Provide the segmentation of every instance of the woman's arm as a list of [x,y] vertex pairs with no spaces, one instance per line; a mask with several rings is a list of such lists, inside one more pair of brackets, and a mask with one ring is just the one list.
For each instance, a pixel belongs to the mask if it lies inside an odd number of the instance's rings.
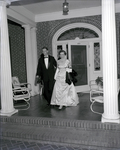
[[71,62],[68,60],[68,68],[66,68],[67,73],[68,72],[72,72]]
[[69,63],[68,61],[68,68],[72,68],[71,63],[68,59]]

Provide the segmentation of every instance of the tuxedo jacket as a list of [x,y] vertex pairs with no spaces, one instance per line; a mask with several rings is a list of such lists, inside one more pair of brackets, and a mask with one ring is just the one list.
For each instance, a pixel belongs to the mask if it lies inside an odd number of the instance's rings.
[[52,80],[50,81],[54,80],[54,76],[57,65],[57,63],[53,56],[50,56],[49,54],[48,59],[48,68],[46,68],[45,61],[44,62],[44,57],[42,54],[41,57],[40,56],[38,63],[36,76],[37,74],[40,78],[41,76],[41,79],[45,82],[46,82],[50,80]]

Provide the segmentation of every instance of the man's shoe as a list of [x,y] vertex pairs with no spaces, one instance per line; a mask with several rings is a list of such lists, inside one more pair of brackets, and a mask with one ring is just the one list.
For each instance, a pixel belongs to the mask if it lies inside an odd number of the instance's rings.
[[51,104],[49,103],[46,105],[51,106]]

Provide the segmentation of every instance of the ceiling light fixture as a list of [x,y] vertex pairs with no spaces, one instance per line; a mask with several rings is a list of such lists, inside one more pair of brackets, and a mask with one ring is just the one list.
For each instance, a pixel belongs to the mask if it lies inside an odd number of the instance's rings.
[[63,4],[63,15],[68,15],[69,7],[69,3],[65,0],[65,2]]

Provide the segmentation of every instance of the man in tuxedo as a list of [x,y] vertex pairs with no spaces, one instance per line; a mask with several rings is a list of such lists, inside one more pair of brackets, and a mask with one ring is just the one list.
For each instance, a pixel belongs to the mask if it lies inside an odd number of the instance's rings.
[[55,70],[57,66],[57,63],[53,56],[48,55],[48,49],[47,47],[43,47],[42,50],[42,54],[40,58],[39,59],[38,63],[36,76],[37,78],[41,78],[42,82],[43,80],[44,88],[44,96],[48,103],[49,106],[50,104],[51,98],[54,84],[55,80],[54,79]]

